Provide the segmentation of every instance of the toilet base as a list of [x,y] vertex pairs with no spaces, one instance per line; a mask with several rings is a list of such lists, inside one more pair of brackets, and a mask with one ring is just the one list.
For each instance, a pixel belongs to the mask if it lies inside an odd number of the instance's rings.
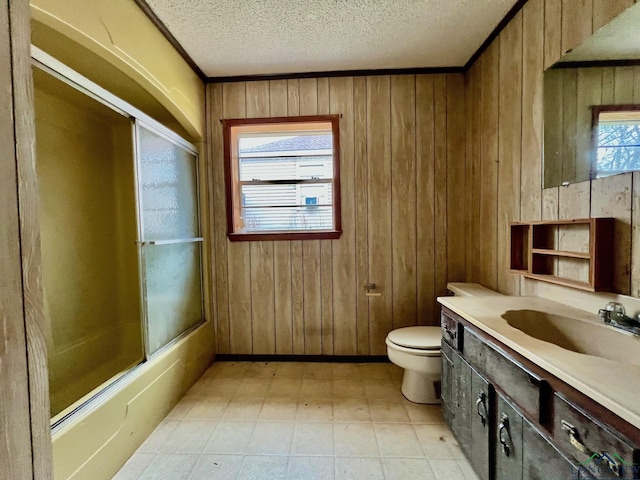
[[440,375],[427,375],[418,372],[405,369],[401,390],[406,399],[414,403],[425,404],[441,404],[440,393],[441,378]]

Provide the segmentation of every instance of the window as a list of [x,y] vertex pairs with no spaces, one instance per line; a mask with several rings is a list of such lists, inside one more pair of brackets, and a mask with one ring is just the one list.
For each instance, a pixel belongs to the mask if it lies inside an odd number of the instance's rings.
[[640,170],[640,105],[602,105],[593,107],[595,154],[593,170],[594,177],[599,177],[636,170]]
[[339,167],[339,115],[322,116],[223,120],[227,205],[228,238],[233,241],[259,240],[330,239],[339,238],[341,233]]

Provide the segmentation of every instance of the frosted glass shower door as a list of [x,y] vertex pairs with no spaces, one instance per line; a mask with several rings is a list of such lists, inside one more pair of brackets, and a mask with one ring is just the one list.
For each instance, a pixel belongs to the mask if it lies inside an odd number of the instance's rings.
[[198,199],[197,154],[186,145],[160,133],[137,121],[136,129],[140,223],[140,238],[147,351],[151,355],[194,326],[203,321],[202,268],[202,238],[200,233]]

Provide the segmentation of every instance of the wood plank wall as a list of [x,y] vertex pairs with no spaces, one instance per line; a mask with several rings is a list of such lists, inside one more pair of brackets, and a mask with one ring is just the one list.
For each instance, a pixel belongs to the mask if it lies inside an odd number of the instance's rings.
[[40,267],[39,232],[35,199],[36,176],[33,159],[34,117],[30,54],[29,5],[27,0],[2,0],[0,4],[0,76],[3,87],[0,91],[0,142],[3,146],[0,156],[0,270],[2,277],[0,284],[0,390],[0,460],[3,478],[20,479],[52,479],[49,403],[45,345],[43,333],[43,318]]
[[[207,101],[213,236],[212,243],[215,272],[215,298],[218,353],[235,354],[381,355],[386,353],[384,339],[391,329],[409,325],[440,323],[435,297],[445,293],[447,281],[461,281],[466,276],[465,155],[465,90],[463,74],[323,78],[208,84]],[[221,119],[322,114],[341,114],[340,129],[343,236],[339,239],[322,241],[228,242],[226,235]],[[366,283],[376,283],[383,296],[365,297]]]
[[[542,189],[543,75],[544,69],[556,62],[563,53],[573,48],[626,8],[634,4],[634,0],[529,0],[466,74],[467,102],[467,182],[469,189],[466,212],[472,238],[479,240],[467,244],[467,279],[508,294],[527,294],[535,291],[535,281],[521,279],[509,273],[508,222],[516,220],[527,220],[608,216],[615,216],[615,288],[618,292],[640,296],[640,173],[627,174],[574,184],[569,187]],[[612,79],[608,83],[613,89],[618,85]]]

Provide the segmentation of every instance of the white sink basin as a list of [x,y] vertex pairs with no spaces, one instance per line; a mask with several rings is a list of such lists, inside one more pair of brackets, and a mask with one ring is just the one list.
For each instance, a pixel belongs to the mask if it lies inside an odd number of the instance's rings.
[[618,362],[640,366],[640,338],[598,322],[595,314],[593,321],[577,318],[569,317],[533,310],[508,310],[502,316],[510,326],[533,338],[550,343],[567,350],[583,354],[599,357]]

